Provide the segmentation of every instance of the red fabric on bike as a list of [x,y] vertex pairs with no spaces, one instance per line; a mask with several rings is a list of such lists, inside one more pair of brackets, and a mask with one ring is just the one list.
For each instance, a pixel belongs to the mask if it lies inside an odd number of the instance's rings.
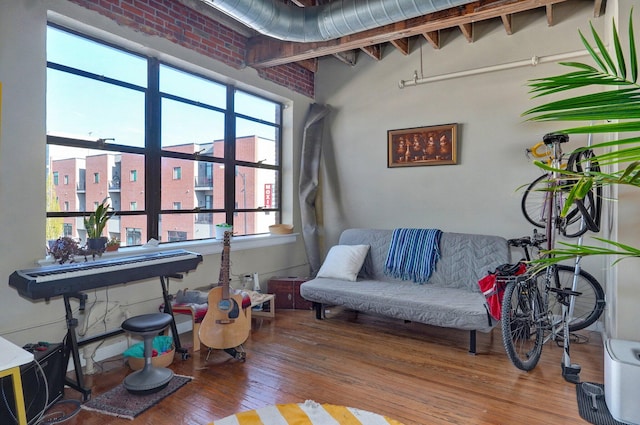
[[486,305],[490,315],[496,320],[501,320],[502,301],[503,301],[505,286],[505,279],[498,279],[499,276],[513,276],[522,274],[526,271],[526,267],[524,263],[519,263],[518,266],[513,273],[505,273],[501,270],[512,268],[512,265],[507,265],[499,266],[493,273],[489,273],[477,282],[486,300]]

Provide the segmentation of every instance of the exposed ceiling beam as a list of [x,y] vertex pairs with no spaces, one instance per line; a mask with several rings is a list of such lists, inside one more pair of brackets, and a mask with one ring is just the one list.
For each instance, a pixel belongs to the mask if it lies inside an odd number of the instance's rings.
[[604,13],[605,9],[606,0],[595,0],[594,3],[594,17],[599,17]]
[[507,35],[512,35],[512,15],[510,14],[508,15],[502,15],[501,18],[506,31]]
[[313,59],[309,59],[296,62],[297,64],[306,69],[314,73],[316,73],[318,69],[318,59],[316,58],[311,58]]
[[399,38],[401,39],[391,40],[390,43],[404,55],[408,55],[409,53],[409,38]]
[[548,5],[546,5],[546,14],[548,26],[553,26],[553,14],[552,5],[550,4]]
[[422,34],[424,37],[434,49],[440,49],[440,32],[438,31],[429,31],[431,32],[426,32]]
[[339,52],[334,54],[333,56],[337,59],[348,65],[353,66],[356,64],[357,60],[358,52],[360,50],[349,50],[351,51]]
[[473,28],[471,23],[467,23],[463,24],[460,24],[459,27],[463,35],[469,43],[473,43]]
[[375,45],[369,46],[365,46],[361,47],[361,50],[372,58],[377,61],[381,60],[382,56],[382,49],[383,45],[379,44]]
[[503,15],[512,14],[567,1],[568,0],[480,0],[473,3],[441,11],[332,40],[322,42],[304,43],[296,43],[278,40],[263,36],[252,37],[249,41],[246,61],[249,66],[256,67],[266,67],[280,65],[306,59],[328,55],[400,39],[462,25],[470,24],[475,21],[501,17]]

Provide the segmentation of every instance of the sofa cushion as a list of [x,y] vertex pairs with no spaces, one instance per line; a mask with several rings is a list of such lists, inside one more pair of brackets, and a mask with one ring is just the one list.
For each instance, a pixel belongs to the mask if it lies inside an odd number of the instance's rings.
[[366,257],[370,248],[369,245],[336,245],[331,248],[316,277],[332,278],[335,279],[350,281],[355,281]]
[[300,288],[301,294],[305,299],[327,305],[340,305],[354,310],[438,326],[467,330],[476,330],[487,333],[497,324],[489,316],[486,309],[484,296],[480,293],[454,288],[431,285],[419,285],[410,281],[398,282],[388,282],[373,280],[350,282],[324,278],[316,278],[302,284]]
[[[499,236],[443,232],[440,243],[441,255],[436,267],[427,284],[464,289],[475,292],[480,293],[477,282],[482,277],[500,265],[509,262],[510,256],[507,240]],[[402,280],[394,278],[385,274],[384,266],[392,236],[393,230],[385,229],[346,229],[341,235],[339,243],[351,245],[363,244],[370,245],[369,253],[366,258],[361,274],[361,278],[391,282],[403,282]]]

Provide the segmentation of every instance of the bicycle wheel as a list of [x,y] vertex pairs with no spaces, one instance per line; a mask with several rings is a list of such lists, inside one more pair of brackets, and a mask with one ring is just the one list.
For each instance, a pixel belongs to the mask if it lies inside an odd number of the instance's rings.
[[[528,222],[537,227],[545,229],[549,213],[547,210],[547,197],[553,195],[549,188],[549,176],[543,175],[536,179],[528,186],[523,195],[521,202],[521,209],[524,216]],[[562,234],[569,238],[573,238],[584,234],[588,229],[581,221],[581,212],[575,204],[568,212],[566,216],[559,225]],[[594,217],[596,213],[596,207],[593,194],[590,190],[585,197],[584,202],[585,209]],[[554,200],[554,204],[558,205],[561,209],[566,198],[565,194],[569,189],[569,187],[559,189],[556,193],[558,199]]]
[[501,324],[502,330],[503,344],[508,357],[513,364],[519,369],[526,371],[532,370],[537,364],[541,355],[543,342],[542,309],[542,300],[536,284],[528,281],[519,281],[507,285],[503,299]]
[[[589,326],[597,321],[603,312],[605,305],[605,297],[603,288],[595,278],[584,270],[580,270],[576,282],[575,291],[581,294],[575,297],[573,314],[569,324],[569,331],[571,332],[583,329]],[[573,288],[574,267],[563,265],[557,265],[553,280],[556,281],[552,284],[557,288]],[[562,318],[562,299],[557,294],[549,293],[548,306],[548,310],[552,316],[554,322]],[[539,291],[544,291],[545,279],[545,269],[533,276],[538,285]]]

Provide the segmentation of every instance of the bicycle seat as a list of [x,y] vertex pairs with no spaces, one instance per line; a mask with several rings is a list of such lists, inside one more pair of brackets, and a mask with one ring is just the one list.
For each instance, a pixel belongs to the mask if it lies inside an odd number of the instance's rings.
[[549,133],[543,136],[543,141],[545,145],[550,145],[556,143],[566,143],[569,141],[569,137],[567,134],[561,133]]

